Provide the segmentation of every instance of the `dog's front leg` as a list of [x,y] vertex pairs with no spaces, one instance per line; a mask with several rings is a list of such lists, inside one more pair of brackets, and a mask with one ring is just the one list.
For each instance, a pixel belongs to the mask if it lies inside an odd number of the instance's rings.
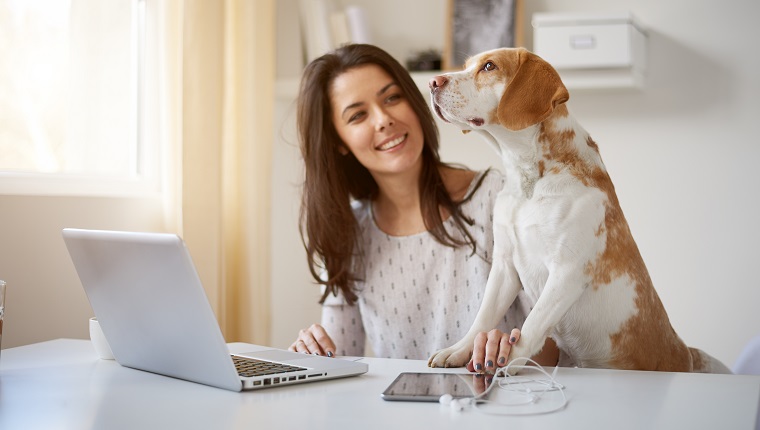
[[566,270],[554,268],[550,273],[546,283],[535,305],[529,314],[522,328],[520,339],[512,348],[507,361],[515,366],[509,373],[514,374],[519,371],[519,367],[525,364],[527,358],[533,357],[540,352],[547,338],[573,305],[578,301],[588,284],[587,276],[572,269]]
[[482,302],[473,324],[465,336],[451,347],[436,352],[429,358],[429,367],[462,367],[470,360],[476,335],[480,332],[488,331],[494,328],[505,315],[521,288],[520,281],[514,266],[503,254],[495,253],[494,260],[487,282]]

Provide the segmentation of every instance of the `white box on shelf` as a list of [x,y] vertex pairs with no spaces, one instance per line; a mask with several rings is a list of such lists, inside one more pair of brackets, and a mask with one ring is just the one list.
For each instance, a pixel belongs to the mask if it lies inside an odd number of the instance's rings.
[[533,15],[532,24],[534,28],[534,52],[554,66],[560,74],[566,86],[575,88],[642,87],[646,68],[646,33],[630,13],[612,14],[576,14],[538,13]]

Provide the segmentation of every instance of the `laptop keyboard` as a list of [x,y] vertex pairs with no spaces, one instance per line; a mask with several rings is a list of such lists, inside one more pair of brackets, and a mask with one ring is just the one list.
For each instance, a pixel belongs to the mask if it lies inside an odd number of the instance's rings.
[[244,357],[232,356],[233,361],[238,372],[242,377],[250,377],[266,375],[272,375],[303,370],[307,370],[306,368],[290,365]]

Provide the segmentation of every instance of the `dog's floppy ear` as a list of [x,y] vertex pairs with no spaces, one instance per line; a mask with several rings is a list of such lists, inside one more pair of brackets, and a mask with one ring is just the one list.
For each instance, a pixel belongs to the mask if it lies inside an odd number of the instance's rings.
[[551,65],[536,55],[526,50],[515,51],[519,56],[517,70],[505,90],[497,109],[497,117],[501,125],[513,131],[520,130],[545,120],[553,111],[556,106],[569,100],[569,94],[557,72]]

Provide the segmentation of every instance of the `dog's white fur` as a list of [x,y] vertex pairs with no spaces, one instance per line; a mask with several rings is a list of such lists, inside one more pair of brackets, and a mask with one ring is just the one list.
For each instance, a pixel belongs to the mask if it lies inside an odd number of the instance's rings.
[[479,133],[490,142],[503,161],[506,174],[506,186],[497,196],[494,213],[494,238],[493,263],[482,304],[473,325],[464,338],[449,348],[437,352],[428,360],[431,367],[460,367],[470,360],[475,334],[494,328],[523,288],[533,307],[523,326],[520,340],[511,350],[509,359],[532,356],[540,352],[548,335],[581,367],[591,367],[675,371],[730,372],[723,364],[699,350],[687,347],[673,329],[630,232],[596,144],[568,112],[565,103],[570,97],[557,72],[541,58],[523,49],[499,49],[482,53],[469,59],[463,71],[436,76],[430,83],[433,109],[443,120]]

